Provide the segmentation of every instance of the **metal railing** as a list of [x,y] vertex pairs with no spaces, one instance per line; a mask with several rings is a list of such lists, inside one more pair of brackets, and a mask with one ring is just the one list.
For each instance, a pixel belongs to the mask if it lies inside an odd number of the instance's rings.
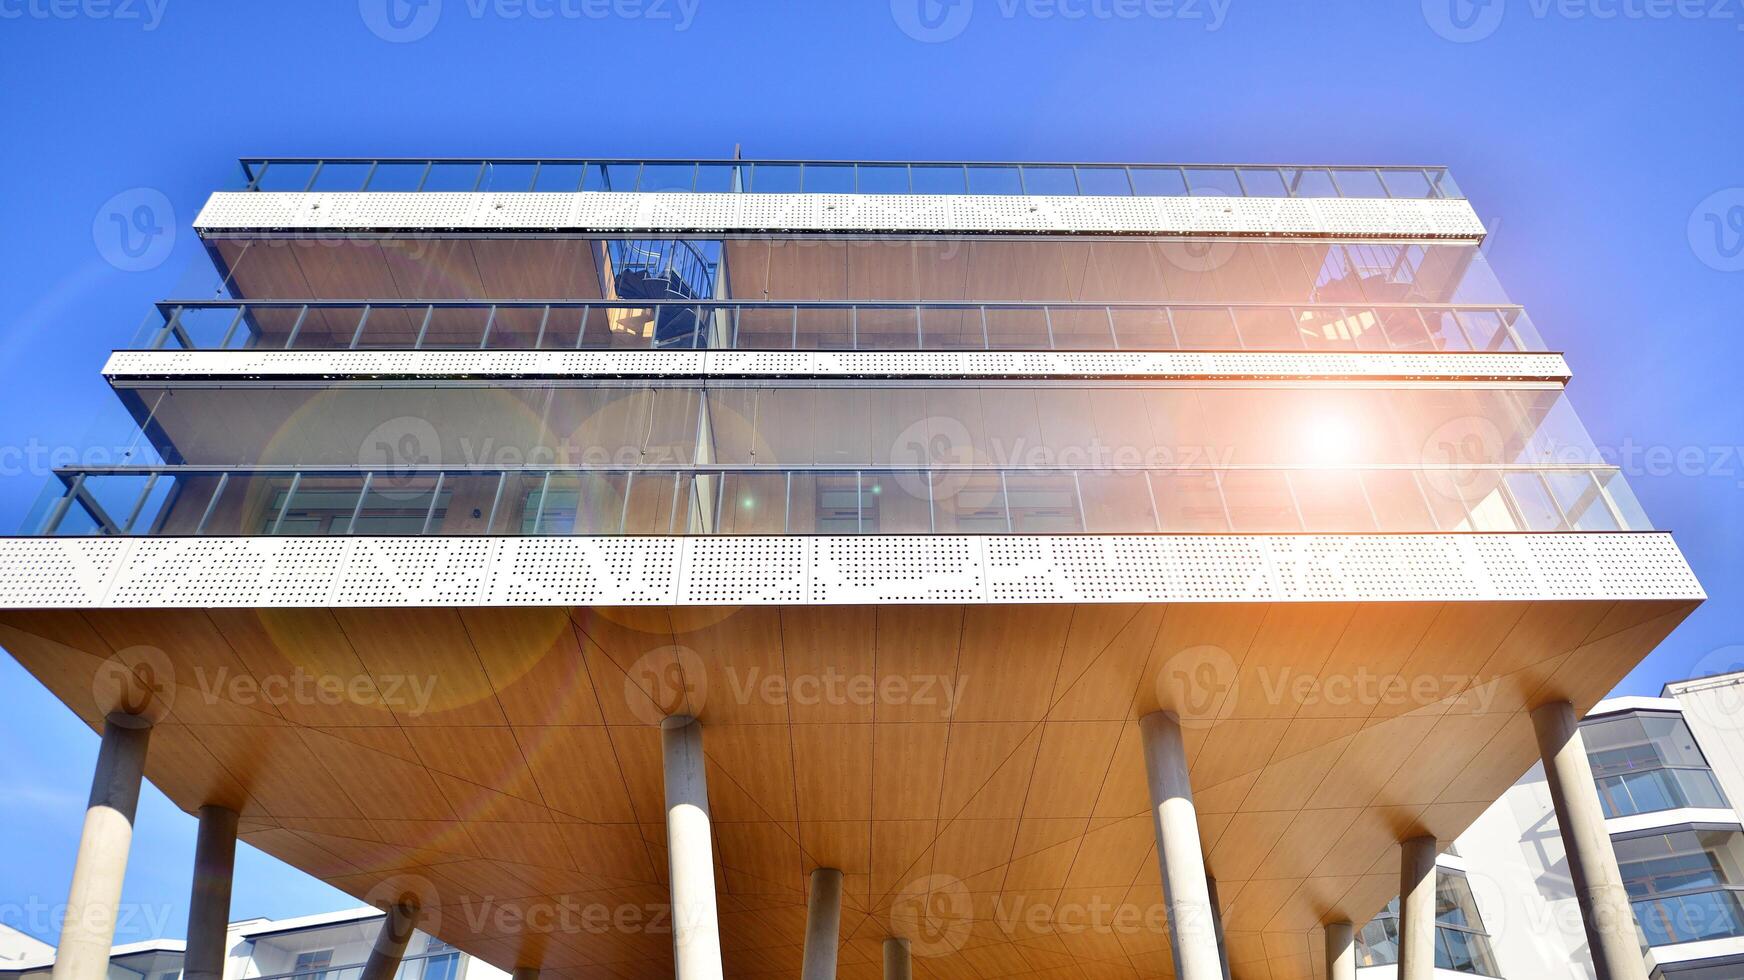
[[703,326],[680,340],[686,347],[745,350],[1012,350],[1523,351],[1543,351],[1543,340],[1519,306],[1422,304],[1313,304],[797,303],[656,301],[248,301],[202,300],[159,303],[161,325],[147,330],[146,348],[203,350],[460,349],[494,350],[655,349],[673,346],[657,329],[664,310],[685,309]]
[[691,159],[263,157],[240,159],[245,191],[558,192],[600,191],[694,193],[972,194],[1074,196],[1222,196],[1322,198],[1464,199],[1445,167],[1188,164],[1053,163],[963,161],[943,162]]
[[65,490],[31,534],[54,536],[348,535],[742,535],[985,534],[1616,532],[1652,529],[1615,467],[1223,467],[1031,469],[967,467],[901,468],[471,468],[288,469],[181,465],[177,466],[72,468],[56,471]]

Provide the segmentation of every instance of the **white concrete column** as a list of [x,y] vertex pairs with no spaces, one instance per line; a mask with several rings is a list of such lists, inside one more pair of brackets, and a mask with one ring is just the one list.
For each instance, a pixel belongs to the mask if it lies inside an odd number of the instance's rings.
[[1402,842],[1399,935],[1399,980],[1432,980],[1434,968],[1437,872],[1436,867],[1436,839],[1425,835]]
[[1348,922],[1336,922],[1325,925],[1327,980],[1356,980],[1356,954],[1353,925]]
[[818,868],[811,872],[802,968],[802,980],[835,980],[837,967],[843,878],[842,872],[836,869]]
[[109,715],[105,722],[52,975],[53,980],[106,980],[109,961],[150,734],[150,721],[140,716],[117,712]]
[[912,980],[912,965],[911,954],[908,940],[899,938],[886,938],[883,943],[882,949],[883,959],[883,980]]
[[400,966],[407,944],[416,927],[416,921],[419,909],[406,900],[388,907],[382,926],[375,939],[373,947],[360,975],[360,980],[394,980]]
[[723,973],[718,926],[713,853],[701,725],[690,716],[674,716],[663,721],[662,730],[675,974],[676,980],[721,980]]
[[1531,715],[1565,851],[1571,881],[1581,914],[1597,980],[1646,980],[1648,976],[1632,910],[1609,837],[1590,764],[1571,703],[1560,700],[1534,708]]
[[229,919],[239,816],[236,811],[220,805],[206,805],[200,809],[192,885],[191,889],[183,980],[223,980],[227,956],[226,939]]
[[1178,980],[1221,980],[1223,975],[1209,900],[1206,875],[1179,718],[1172,712],[1158,711],[1142,717],[1140,724],[1163,884]]

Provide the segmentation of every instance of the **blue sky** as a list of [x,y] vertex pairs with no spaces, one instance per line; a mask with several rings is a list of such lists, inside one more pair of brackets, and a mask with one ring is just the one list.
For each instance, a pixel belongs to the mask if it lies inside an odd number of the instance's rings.
[[[155,299],[172,295],[201,254],[187,225],[208,191],[235,179],[238,155],[729,155],[738,143],[749,157],[1447,163],[1491,229],[1490,255],[1515,299],[1528,307],[1552,347],[1571,351],[1574,402],[1599,445],[1640,449],[1631,480],[1655,521],[1677,535],[1713,599],[1621,685],[1624,693],[1656,693],[1662,682],[1744,661],[1744,561],[1744,400],[1737,389],[1744,330],[1744,0],[1488,0],[955,0],[788,0],[437,0],[389,11],[386,0],[242,3],[212,0],[0,0],[0,189],[11,232],[0,247],[0,517],[12,528],[40,490],[53,449],[114,445],[125,432],[97,372],[108,349],[127,345]],[[53,939],[45,910],[63,901],[97,739],[9,659],[0,659],[0,745],[0,920]],[[135,911],[117,941],[182,935],[195,824],[152,789],[142,805],[124,899]],[[350,899],[243,846],[232,916],[289,916],[351,905]],[[155,191],[175,214],[156,250],[130,257],[107,222],[119,194],[125,214]]]

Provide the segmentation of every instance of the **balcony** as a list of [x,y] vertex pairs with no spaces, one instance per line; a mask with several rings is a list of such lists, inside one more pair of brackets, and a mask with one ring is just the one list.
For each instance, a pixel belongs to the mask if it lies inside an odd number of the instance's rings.
[[694,159],[454,158],[268,158],[242,158],[242,190],[253,192],[471,192],[784,193],[910,195],[1215,196],[1295,198],[1464,199],[1449,173],[1442,167],[1374,167],[958,162],[885,162]]
[[[145,327],[146,348],[193,350],[622,350],[700,349],[858,351],[1218,351],[1476,353],[1543,351],[1543,341],[1519,306],[1435,304],[1003,303],[830,303],[639,301],[262,301],[183,301],[159,303],[156,324]],[[677,333],[659,327],[680,314],[703,327]]]
[[1336,469],[998,470],[994,469],[858,470],[729,468],[505,470],[275,470],[182,466],[61,470],[62,491],[30,533],[48,536],[485,535],[901,535],[1539,533],[1652,531],[1615,469],[1498,468],[1488,472],[1487,492],[1447,497],[1448,470]]

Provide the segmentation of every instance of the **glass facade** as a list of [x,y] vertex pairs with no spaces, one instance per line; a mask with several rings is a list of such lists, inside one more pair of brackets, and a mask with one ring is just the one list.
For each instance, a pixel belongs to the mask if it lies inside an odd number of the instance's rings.
[[1217,196],[1445,199],[1463,196],[1446,169],[1437,167],[1338,167],[1057,163],[796,161],[633,159],[493,159],[251,158],[242,160],[243,190],[254,191],[542,192],[773,193],[1125,196]]
[[[1440,969],[1491,977],[1503,977],[1498,967],[1468,882],[1465,875],[1443,868],[1438,870],[1435,966]],[[1373,967],[1397,964],[1399,954],[1399,902],[1395,898],[1382,912],[1359,931],[1356,938],[1358,967]]]
[[1615,840],[1612,844],[1646,944],[1659,946],[1744,935],[1744,838],[1738,830],[1687,830]]
[[1605,814],[1614,817],[1682,808],[1726,808],[1729,804],[1682,717],[1673,714],[1640,712],[1591,720],[1582,725],[1583,736]]

